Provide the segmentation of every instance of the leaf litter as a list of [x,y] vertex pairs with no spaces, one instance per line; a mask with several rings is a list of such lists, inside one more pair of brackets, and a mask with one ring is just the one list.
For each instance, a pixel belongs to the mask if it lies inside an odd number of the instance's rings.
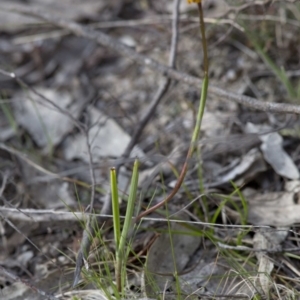
[[[176,298],[179,284],[183,299],[205,299],[216,296],[236,296],[253,298],[256,293],[274,300],[299,292],[299,284],[296,279],[299,266],[297,257],[299,212],[299,135],[282,135],[299,127],[299,119],[293,116],[288,123],[283,115],[256,111],[210,96],[204,117],[198,152],[189,163],[189,169],[184,185],[168,208],[180,219],[186,222],[198,222],[193,229],[184,228],[185,234],[177,234],[184,226],[171,222],[172,235],[164,222],[146,220],[137,236],[142,237],[133,247],[146,267],[142,269],[139,261],[135,267],[128,266],[129,271],[139,273],[128,285],[156,299],[158,294],[167,299]],[[1,90],[0,142],[22,151],[37,167],[28,166],[26,161],[1,147],[0,153],[2,190],[0,212],[1,220],[1,265],[22,278],[31,278],[38,287],[48,292],[62,292],[57,288],[61,279],[65,284],[64,291],[69,291],[72,274],[65,275],[59,271],[68,268],[78,250],[82,231],[81,226],[52,224],[50,214],[37,224],[30,217],[25,220],[7,220],[1,208],[11,207],[22,213],[22,209],[51,209],[55,211],[84,211],[87,207],[90,191],[75,183],[79,181],[91,184],[88,172],[70,171],[88,169],[88,151],[85,137],[79,132],[72,120],[29,90],[0,75]],[[161,77],[144,67],[134,65],[130,60],[118,56],[83,38],[75,37],[28,17],[23,18],[16,14],[7,14],[0,22],[0,65],[8,71],[15,70],[16,74],[62,109],[67,110],[77,121],[86,126],[95,168],[97,189],[95,210],[99,211],[108,187],[108,170],[120,161],[135,129]],[[174,186],[176,173],[182,165],[192,127],[199,92],[186,85],[174,83],[143,133],[129,159],[125,159],[119,188],[126,193],[132,158],[139,157],[142,162],[139,187],[144,192],[143,204],[152,201],[156,203]],[[170,2],[164,1],[146,6],[129,0],[124,5],[99,1],[63,1],[29,1],[25,4],[57,12],[65,18],[97,26],[98,21],[108,33],[136,50],[162,61],[166,60],[170,28],[157,21],[150,25],[117,26],[114,22],[116,16],[125,22],[132,20],[138,23],[142,18],[163,17],[170,9]],[[215,25],[209,29],[211,70],[210,79],[214,85],[244,94],[277,102],[287,98],[282,86],[256,54],[250,43],[244,43],[239,37],[244,34],[233,23],[234,34],[225,31],[233,28]],[[195,12],[190,6],[182,7],[181,33],[177,61],[178,69],[202,77],[202,71],[198,63],[201,55],[200,45],[194,36],[199,24],[186,19]],[[276,39],[291,46],[281,49],[281,55],[274,54],[275,45],[272,39],[264,47],[287,69],[296,69],[298,64],[288,58],[297,56],[297,34],[283,36],[281,32],[296,32],[292,25],[277,20],[273,23],[261,23],[261,31],[276,26]],[[7,299],[45,299],[19,283],[8,281],[0,274],[1,293]],[[229,1],[207,1],[206,17],[230,20],[229,9],[244,3]],[[242,11],[244,17],[253,15],[260,17],[275,15],[278,7],[275,2],[269,6],[249,6]],[[107,297],[92,284],[93,291],[77,297],[103,299]],[[273,228],[234,228],[246,220],[248,226],[273,226]],[[149,231],[165,231],[151,244]],[[98,245],[96,241],[90,259],[91,266],[96,261]],[[69,174],[74,183],[63,182],[61,174]],[[55,179],[38,167],[39,165],[57,175]],[[114,248],[109,238],[111,231],[104,242]],[[136,298],[141,300],[145,295],[137,291]],[[0,8],[7,6],[11,1],[2,1]],[[292,3],[284,8],[288,11],[296,6]],[[296,82],[299,75],[292,75],[291,80]],[[200,167],[203,171],[199,178]]]

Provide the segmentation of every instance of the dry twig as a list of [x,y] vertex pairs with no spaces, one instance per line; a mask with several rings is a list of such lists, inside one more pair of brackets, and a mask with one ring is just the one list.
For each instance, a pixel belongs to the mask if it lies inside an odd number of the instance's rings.
[[[142,132],[149,121],[153,115],[156,109],[163,97],[166,93],[169,87],[171,82],[170,78],[167,77],[160,85],[145,113],[138,125],[132,137],[130,142],[126,148],[123,155],[124,158],[128,158],[133,148],[136,144]],[[179,12],[179,8],[180,0],[175,0],[173,8],[172,29],[172,38],[170,51],[169,62],[168,67],[175,68],[177,48],[178,38],[178,28]],[[118,170],[120,165],[119,164],[117,170]]]
[[38,288],[26,281],[20,278],[8,271],[3,267],[0,264],[0,271],[8,278],[14,281],[15,282],[20,282],[22,283],[40,295],[44,297],[44,299],[56,300],[58,299],[54,296],[48,294],[42,290]]
[[[142,132],[154,113],[161,100],[166,93],[171,82],[170,78],[166,78],[164,82],[162,82],[158,89],[145,114],[142,118],[135,131],[128,146],[127,146],[123,155],[124,158],[128,158],[133,148],[137,142]],[[93,238],[95,234],[96,222],[96,217],[90,217],[87,226],[88,230],[89,231],[85,230],[82,240],[81,244],[81,248],[78,254],[76,264],[76,268],[74,278],[73,287],[78,283],[80,277],[80,273],[84,263],[84,259],[86,259],[89,252],[90,246]],[[174,3],[173,13],[172,32],[172,37],[170,54],[169,61],[169,66],[173,68],[175,67],[176,54],[177,50],[178,34],[178,28],[179,6],[180,0],[175,0]],[[103,214],[109,214],[111,210],[111,196],[107,194],[105,204],[100,212]],[[117,167],[117,173],[121,166],[121,165],[120,163]]]
[[[97,42],[99,45],[107,47],[131,59],[139,64],[144,65],[161,74],[170,78],[198,88],[202,85],[202,80],[198,78],[181,72],[162,64],[157,61],[137,52],[131,48],[123,44],[111,37],[105,34],[92,29],[86,26],[83,26],[76,23],[60,19],[34,8],[28,8],[18,5],[10,5],[3,8],[5,10],[32,16],[45,20],[61,28],[66,29],[75,34],[92,40]],[[223,100],[233,101],[250,108],[263,111],[281,113],[291,113],[300,114],[300,105],[295,105],[283,103],[273,103],[260,101],[254,98],[230,92],[216,86],[210,85],[208,90],[209,94],[218,96]]]

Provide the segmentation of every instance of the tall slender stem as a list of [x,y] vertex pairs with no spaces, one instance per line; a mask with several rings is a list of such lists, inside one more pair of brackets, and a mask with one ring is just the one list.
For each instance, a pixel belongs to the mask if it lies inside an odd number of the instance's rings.
[[200,24],[200,29],[202,40],[203,51],[204,69],[204,79],[202,83],[201,95],[200,100],[198,112],[196,122],[192,136],[189,149],[183,166],[181,172],[177,181],[174,188],[166,198],[157,204],[148,209],[137,216],[135,222],[139,221],[143,217],[147,215],[161,207],[170,201],[176,194],[180,188],[184,180],[188,167],[188,162],[192,156],[195,149],[196,142],[199,136],[202,121],[206,102],[208,86],[208,63],[207,46],[205,34],[205,27],[202,7],[201,2],[198,5]]

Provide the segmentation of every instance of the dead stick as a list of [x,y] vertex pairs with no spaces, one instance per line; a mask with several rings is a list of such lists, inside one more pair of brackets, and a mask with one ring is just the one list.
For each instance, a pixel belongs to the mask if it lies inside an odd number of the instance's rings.
[[[137,63],[144,65],[161,74],[178,81],[188,84],[197,88],[202,85],[202,80],[193,76],[181,72],[162,64],[157,61],[139,53],[107,35],[92,29],[86,26],[83,26],[76,23],[60,19],[32,7],[28,8],[20,5],[9,5],[1,8],[4,10],[19,13],[36,17],[49,22],[61,28],[67,29],[71,32],[79,36],[85,37],[97,42],[98,44],[109,48],[131,59]],[[262,111],[281,113],[291,113],[300,114],[300,105],[295,105],[283,103],[275,103],[260,101],[254,98],[230,92],[218,87],[210,85],[208,92],[218,96],[223,100],[233,101],[250,108]]]

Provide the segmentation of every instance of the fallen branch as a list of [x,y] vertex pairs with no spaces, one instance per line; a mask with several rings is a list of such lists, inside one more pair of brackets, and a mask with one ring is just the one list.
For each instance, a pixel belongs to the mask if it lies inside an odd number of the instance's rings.
[[[90,214],[87,212],[79,212],[57,211],[49,209],[22,209],[16,208],[0,207],[0,213],[7,219],[18,221],[41,223],[50,221],[53,222],[66,222],[64,221],[73,222],[78,222],[86,219]],[[167,218],[159,217],[144,217],[143,220],[154,222],[172,223],[187,224],[195,226],[203,226],[207,228],[220,228],[220,230],[224,230],[228,231],[229,228],[245,230],[247,231],[256,229],[261,228],[271,229],[270,225],[271,226],[275,226],[274,224],[268,225],[246,225],[224,224],[211,223],[207,222],[182,220],[169,218],[175,215],[178,213],[175,213]],[[113,215],[106,215],[101,213],[99,214],[91,214],[100,219],[112,219]],[[283,229],[275,229],[275,231],[279,231]],[[124,219],[124,216],[120,216],[120,218]],[[204,196],[200,194],[196,199],[201,196]]]
[[[21,14],[28,15],[42,19],[54,25],[67,30],[79,36],[84,37],[97,42],[99,45],[107,47],[134,61],[139,64],[144,65],[157,72],[165,76],[198,88],[202,85],[202,80],[196,77],[181,72],[162,64],[155,60],[137,52],[131,48],[121,43],[115,39],[105,34],[92,29],[86,26],[83,26],[76,23],[60,19],[32,7],[28,8],[20,5],[10,5],[1,8],[4,10]],[[218,87],[210,85],[208,90],[209,94],[218,96],[223,100],[233,101],[250,108],[262,111],[282,113],[291,113],[300,114],[300,105],[295,105],[283,103],[273,103],[260,101],[254,98],[230,92]]]

